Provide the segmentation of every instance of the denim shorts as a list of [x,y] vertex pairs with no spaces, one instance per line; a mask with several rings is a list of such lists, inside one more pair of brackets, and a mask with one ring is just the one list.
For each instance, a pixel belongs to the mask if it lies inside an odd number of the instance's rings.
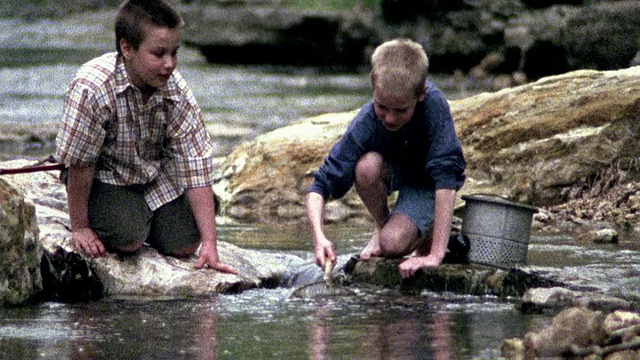
[[200,241],[200,234],[189,204],[185,194],[153,211],[148,206],[144,197],[144,190],[139,186],[117,186],[95,180],[92,186],[89,204],[89,219],[91,227],[99,236],[106,248],[112,252],[121,247],[143,242],[147,243],[161,252],[170,254]]
[[396,202],[391,213],[402,213],[411,219],[417,227],[421,235],[425,234],[433,225],[435,218],[435,190],[428,188],[409,185],[397,186],[398,194]]

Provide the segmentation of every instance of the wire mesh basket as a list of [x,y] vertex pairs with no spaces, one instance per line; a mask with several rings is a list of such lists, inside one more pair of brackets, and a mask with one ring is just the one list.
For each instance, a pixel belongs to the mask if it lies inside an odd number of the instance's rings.
[[503,266],[509,266],[526,262],[533,214],[539,210],[535,207],[510,201],[501,197],[493,195],[470,195],[462,197],[466,204],[462,229],[462,233],[468,236],[470,240],[470,249],[468,257],[469,261],[483,264]]

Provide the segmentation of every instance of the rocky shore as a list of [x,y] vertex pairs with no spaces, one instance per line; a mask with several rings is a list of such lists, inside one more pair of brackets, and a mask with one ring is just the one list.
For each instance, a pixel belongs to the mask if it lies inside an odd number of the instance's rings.
[[528,1],[524,0],[424,1],[380,1],[379,6],[361,7],[341,11],[335,10],[293,7],[287,1],[201,1],[182,5],[187,25],[184,36],[186,43],[199,48],[209,62],[229,64],[274,64],[280,66],[310,66],[340,68],[366,68],[370,54],[378,43],[396,37],[410,37],[424,46],[430,58],[431,73],[468,74],[477,79],[490,79],[495,90],[578,69],[613,70],[639,64],[640,47],[635,40],[640,34],[636,24],[640,16],[640,4],[636,1]]
[[[640,35],[640,30],[636,25],[640,15],[640,4],[633,0],[457,0],[453,1],[431,0],[381,0],[370,5],[356,2],[352,8],[333,8],[320,3],[304,6],[294,1],[280,0],[183,0],[176,3],[184,16],[186,24],[183,38],[186,44],[197,47],[210,62],[228,64],[269,64],[277,66],[309,66],[338,69],[366,69],[371,51],[381,42],[399,36],[410,37],[422,44],[430,57],[432,73],[463,74],[492,82],[495,90],[578,69],[613,70],[640,64],[640,46],[636,40]],[[0,16],[31,19],[46,17],[62,18],[88,11],[115,11],[120,0],[89,0],[71,2],[42,1],[36,5],[26,2],[9,1],[0,6]]]

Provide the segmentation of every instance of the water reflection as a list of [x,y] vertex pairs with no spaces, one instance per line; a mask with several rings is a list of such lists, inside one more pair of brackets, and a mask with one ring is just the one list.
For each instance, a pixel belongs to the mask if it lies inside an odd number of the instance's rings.
[[426,292],[420,295],[406,295],[387,289],[360,287],[340,296],[323,295],[311,298],[292,298],[293,289],[284,288],[251,290],[235,295],[220,295],[202,299],[108,298],[98,302],[71,305],[47,304],[16,309],[0,309],[0,358],[22,359],[45,358],[72,358],[76,359],[115,358],[155,359],[159,358],[226,359],[254,358],[269,359],[333,359],[338,358],[361,359],[450,359],[495,358],[503,339],[522,336],[535,323],[532,316],[520,314],[511,304],[499,299]]
[[442,313],[434,313],[427,320],[409,313],[401,314],[396,317],[385,317],[384,321],[374,321],[377,319],[369,319],[370,324],[365,324],[355,338],[348,338],[349,332],[334,323],[331,318],[331,310],[321,306],[315,310],[311,326],[310,359],[315,360],[322,360],[340,358],[345,354],[333,345],[354,341],[356,345],[351,358],[366,359],[459,359],[455,351],[452,334],[453,322],[450,314]]
[[217,359],[218,334],[217,327],[218,320],[217,317],[217,312],[209,311],[203,311],[198,324],[197,344],[198,352],[197,360],[213,360]]

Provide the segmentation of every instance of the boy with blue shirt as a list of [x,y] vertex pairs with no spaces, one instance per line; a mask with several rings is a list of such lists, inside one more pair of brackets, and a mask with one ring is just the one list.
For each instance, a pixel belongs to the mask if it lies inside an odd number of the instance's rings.
[[[371,239],[359,255],[363,261],[374,256],[399,257],[413,255],[399,264],[402,277],[412,276],[418,269],[437,266],[442,263],[450,234],[456,193],[464,183],[465,162],[460,142],[456,134],[448,104],[439,89],[432,83],[427,81],[428,59],[421,45],[407,39],[395,39],[382,44],[373,52],[371,78],[374,99],[362,107],[340,140],[333,146],[321,167],[316,172],[307,196],[307,216],[314,240],[316,263],[324,268],[326,261],[336,262],[333,244],[323,232],[324,206],[329,197],[340,198],[353,186],[373,218],[375,226]],[[388,208],[387,197],[392,191],[398,191],[397,200],[392,212]]]

